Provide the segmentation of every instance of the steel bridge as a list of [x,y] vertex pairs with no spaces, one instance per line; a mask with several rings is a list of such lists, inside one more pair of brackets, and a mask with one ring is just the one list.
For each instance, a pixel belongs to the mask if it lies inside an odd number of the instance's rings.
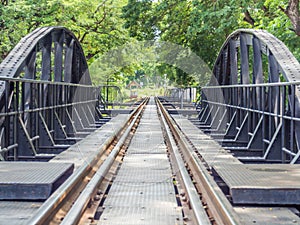
[[[157,98],[145,98],[120,110],[108,109],[108,88],[119,88],[110,85],[99,87],[93,86],[84,54],[79,42],[71,31],[62,27],[42,27],[23,38],[0,64],[0,224],[221,224],[300,224],[300,65],[298,61],[282,42],[264,30],[240,29],[231,34],[224,43],[213,67],[211,79],[207,86],[201,88],[200,97],[196,103],[186,103],[177,91],[174,96],[161,96]],[[191,96],[193,89],[187,89]]]
[[224,44],[213,69],[214,77],[209,86],[203,88],[202,97],[202,107],[199,116],[198,126],[206,132],[210,133],[214,137],[227,149],[232,151],[245,162],[252,161],[293,163],[299,163],[300,149],[300,125],[299,121],[300,109],[299,101],[300,93],[299,83],[300,75],[300,64],[283,43],[267,32],[255,30],[239,30],[229,36]]

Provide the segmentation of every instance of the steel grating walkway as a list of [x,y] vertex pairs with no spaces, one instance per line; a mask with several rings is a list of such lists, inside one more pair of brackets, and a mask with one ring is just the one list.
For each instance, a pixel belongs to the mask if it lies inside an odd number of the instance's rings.
[[[281,207],[288,202],[292,202],[299,203],[300,195],[300,166],[288,164],[243,164],[228,151],[224,149],[215,141],[210,137],[204,133],[194,125],[186,118],[181,115],[172,115],[173,118],[180,127],[183,132],[187,135],[189,140],[201,155],[203,159],[212,170],[214,174],[218,174],[228,186],[233,203],[238,203],[233,205],[234,209],[239,215],[243,225],[264,224],[280,225],[293,224],[300,224],[300,219],[298,215],[293,212],[297,211],[290,203],[290,207]],[[263,207],[268,205],[273,207]]]
[[139,125],[127,151],[119,171],[111,187],[107,197],[104,203],[104,210],[100,218],[99,224],[133,225],[152,224],[160,225],[175,224],[183,224],[181,209],[177,204],[173,183],[171,167],[166,152],[166,146],[164,142],[162,131],[155,104],[154,99],[151,98],[144,112]]

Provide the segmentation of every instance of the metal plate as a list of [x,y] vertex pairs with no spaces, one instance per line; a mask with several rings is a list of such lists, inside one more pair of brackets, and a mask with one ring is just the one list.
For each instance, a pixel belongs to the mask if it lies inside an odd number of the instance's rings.
[[59,186],[62,183],[72,174],[73,170],[73,164],[59,163],[37,162],[0,162],[0,200],[43,200],[48,198],[54,190],[56,190]]
[[42,204],[42,202],[31,202],[23,201],[19,202],[9,201],[0,201],[0,212],[1,210],[0,217],[0,224],[18,225],[27,224],[29,224],[27,222],[34,214]]
[[185,134],[188,138],[189,140],[203,158],[207,164],[207,165],[211,167],[216,164],[228,164],[226,163],[235,164],[243,164],[229,152],[227,151],[223,148],[215,141],[209,136],[205,134],[187,119],[179,115],[175,116],[174,114],[173,117],[176,122],[180,127],[180,128]]
[[149,207],[150,205],[154,206],[155,204],[168,206],[168,205],[172,208],[176,208],[177,204],[175,203],[174,198],[175,193],[174,188],[169,182],[157,183],[143,183],[121,182],[114,182],[110,191],[108,197],[105,202],[105,206],[110,208],[115,207]]
[[106,123],[101,127],[87,136],[82,140],[79,141],[66,150],[59,154],[49,161],[53,162],[74,163],[74,170],[77,170],[81,166],[88,163],[90,157],[98,152],[102,145],[103,145],[111,138],[114,136],[127,120],[128,115],[118,115],[110,120],[110,121]]
[[194,109],[169,109],[167,110],[169,114],[173,115],[180,114],[186,116],[195,116],[199,113]]
[[244,225],[266,225],[270,224],[275,225],[285,225],[300,224],[300,218],[292,211],[293,209],[278,207],[234,207],[234,209],[239,215],[243,224]]
[[173,224],[183,224],[181,208],[177,204],[175,193],[175,189],[173,184],[172,173],[169,160],[166,153],[166,146],[164,141],[160,123],[157,114],[156,107],[152,100],[145,110],[139,126],[136,131],[135,135],[131,141],[119,171],[111,187],[104,204],[104,211],[100,218],[99,224],[114,224],[118,225],[129,224],[127,225],[158,224],[164,225]]
[[238,164],[220,164],[212,166],[216,172],[220,176],[230,189],[231,196],[234,203],[241,204],[299,204],[300,200],[300,165],[280,164],[259,164],[255,165],[249,164],[250,165]]
[[170,168],[170,164],[166,155],[167,154],[134,154],[124,158],[124,162],[123,163],[122,168],[119,172],[116,181],[124,182],[145,183],[153,183],[169,181],[172,177],[171,169]]
[[219,175],[229,188],[233,203],[238,204],[299,204],[300,200],[300,165],[272,164],[243,164],[229,152],[225,150],[215,141],[209,138],[205,138],[205,134],[201,130],[197,128],[187,119],[178,115],[173,117],[182,130],[188,137],[191,142],[203,158],[210,168],[213,168],[214,172]]
[[[183,223],[180,217],[181,209],[171,208],[168,206],[162,204],[156,205],[148,205],[148,207],[128,207],[110,208],[106,208],[106,215],[103,215],[102,220],[97,224],[106,225],[113,225],[111,224],[120,225],[146,225],[150,224],[161,225],[172,225],[183,224]],[[161,210],[157,210],[158,207]],[[168,220],[165,218],[169,218]]]

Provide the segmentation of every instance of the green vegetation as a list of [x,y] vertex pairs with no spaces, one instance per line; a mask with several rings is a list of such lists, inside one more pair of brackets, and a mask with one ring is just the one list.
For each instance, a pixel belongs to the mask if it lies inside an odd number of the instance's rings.
[[[230,33],[239,28],[265,29],[283,41],[300,61],[300,33],[299,0],[266,0],[262,1],[252,0],[152,0],[105,0],[99,1],[87,0],[0,0],[0,62],[24,35],[41,26],[57,25],[66,27],[73,31],[83,46],[88,62],[91,66],[91,73],[95,84],[105,84],[110,80],[117,85],[124,87],[132,80],[143,83],[144,87],[163,88],[166,84],[176,86],[201,85],[206,82],[199,74],[199,68],[194,68],[190,61],[192,53],[200,57],[209,67],[213,65],[222,44]],[[171,45],[161,44],[162,42],[175,44]],[[202,72],[208,68],[200,68]],[[194,61],[194,65],[200,62]]]

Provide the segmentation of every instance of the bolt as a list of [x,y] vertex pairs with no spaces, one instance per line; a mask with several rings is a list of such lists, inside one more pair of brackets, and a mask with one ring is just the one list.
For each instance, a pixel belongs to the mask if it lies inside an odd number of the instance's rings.
[[99,201],[100,200],[100,196],[98,195],[97,194],[94,198],[94,201]]
[[190,219],[186,216],[184,216],[183,219],[183,221],[188,221]]

